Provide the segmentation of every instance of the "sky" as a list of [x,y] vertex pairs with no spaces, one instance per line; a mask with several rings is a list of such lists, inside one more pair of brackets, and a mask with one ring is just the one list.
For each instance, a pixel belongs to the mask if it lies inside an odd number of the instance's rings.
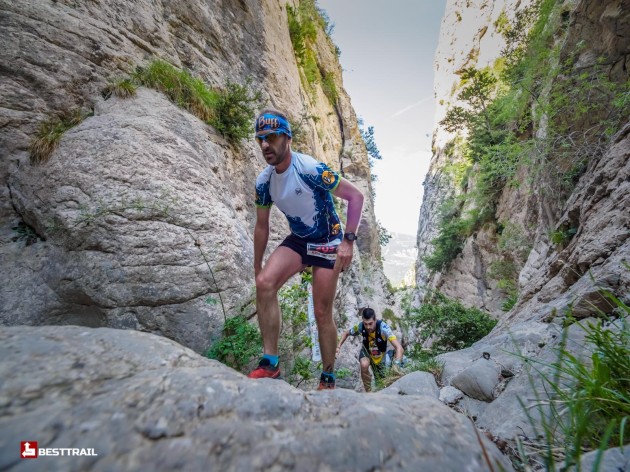
[[433,61],[446,0],[318,0],[319,7],[325,10],[334,26],[332,38],[341,51],[340,62],[343,69],[344,88],[350,97],[357,116],[363,119],[364,127],[373,126],[375,141],[383,160],[375,162],[373,171],[378,177],[375,187],[376,195],[375,207],[376,217],[388,231],[416,235],[422,195],[422,182],[430,164],[434,109],[433,84]]

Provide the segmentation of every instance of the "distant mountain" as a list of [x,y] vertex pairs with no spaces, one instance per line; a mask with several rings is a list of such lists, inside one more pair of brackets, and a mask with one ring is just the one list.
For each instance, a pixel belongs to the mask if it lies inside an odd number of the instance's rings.
[[388,278],[393,286],[399,286],[406,278],[407,284],[412,284],[415,278],[413,272],[417,256],[416,241],[416,236],[399,233],[391,233],[392,236],[388,244],[382,248],[383,265],[385,274]]

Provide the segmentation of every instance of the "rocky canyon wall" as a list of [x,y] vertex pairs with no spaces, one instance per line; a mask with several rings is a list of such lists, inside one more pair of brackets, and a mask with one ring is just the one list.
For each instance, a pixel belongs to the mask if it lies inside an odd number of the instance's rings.
[[[287,8],[297,3],[273,0],[207,1],[177,2],[165,0],[77,2],[76,1],[0,1],[0,85],[2,105],[0,109],[0,267],[0,324],[66,324],[133,329],[164,335],[202,353],[221,330],[225,316],[253,313],[253,270],[254,180],[265,164],[252,139],[235,144],[155,90],[140,87],[135,98],[104,97],[102,93],[109,82],[130,76],[139,67],[159,58],[204,80],[210,87],[224,88],[228,81],[260,90],[268,105],[288,110],[295,122],[302,121],[302,139],[293,147],[331,165],[369,196],[370,185],[368,160],[352,106],[341,82],[341,72],[334,46],[320,26],[314,45],[318,67],[336,86],[337,98],[332,102],[319,83],[309,85],[295,58],[288,27]],[[353,269],[343,276],[334,311],[341,316],[355,313],[358,306],[383,299],[384,278],[381,271],[376,220],[370,199],[366,197],[357,256]],[[87,118],[65,133],[47,163],[30,164],[28,147],[47,119],[79,109]],[[270,247],[289,231],[283,216],[274,209]],[[367,284],[378,287],[367,294],[361,289]]]
[[[592,303],[598,289],[610,289],[617,294],[628,294],[629,274],[621,262],[628,259],[629,209],[627,193],[628,171],[627,107],[617,125],[615,137],[607,141],[605,147],[588,154],[584,171],[567,192],[556,191],[547,170],[542,173],[531,164],[521,164],[511,182],[500,189],[490,221],[476,228],[463,242],[461,252],[441,271],[430,271],[424,261],[435,250],[433,242],[439,233],[446,200],[455,197],[465,201],[461,214],[476,210],[473,201],[480,175],[478,163],[471,167],[464,184],[457,183],[452,168],[462,161],[466,131],[449,132],[439,123],[454,106],[463,104],[456,99],[462,88],[462,72],[467,68],[494,70],[506,45],[504,33],[507,24],[514,23],[516,15],[531,6],[534,2],[518,1],[497,2],[448,1],[436,57],[435,93],[438,102],[431,168],[424,183],[425,195],[421,210],[417,242],[419,251],[416,267],[418,286],[438,288],[446,294],[462,300],[466,305],[481,308],[502,319],[509,308],[508,319],[534,317],[533,313],[547,312],[551,309],[547,304],[555,298],[564,300],[560,304],[565,308],[585,298]],[[630,47],[629,3],[625,1],[598,2],[582,0],[558,4],[547,27],[555,28],[548,49],[558,51],[558,61],[572,65],[540,88],[539,97],[531,105],[532,127],[524,131],[523,139],[530,137],[535,144],[544,142],[546,130],[545,116],[536,111],[551,102],[550,93],[553,83],[593,72],[597,67],[612,84],[627,84]],[[510,260],[515,262],[514,293],[518,298],[512,306],[505,307],[506,290],[490,272],[506,257],[506,248],[501,246],[510,231],[512,244]],[[572,136],[586,134],[592,123],[584,121],[571,124]],[[564,162],[554,163],[552,172],[567,175],[570,171]]]

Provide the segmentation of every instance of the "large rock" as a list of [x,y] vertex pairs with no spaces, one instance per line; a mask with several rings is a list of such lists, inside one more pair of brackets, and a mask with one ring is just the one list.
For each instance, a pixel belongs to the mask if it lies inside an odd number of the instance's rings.
[[[598,451],[592,451],[586,454],[581,457],[579,467],[573,466],[567,469],[568,472],[575,472],[579,470],[587,471],[590,470],[597,470],[615,472],[630,471],[630,449],[627,445],[624,447],[612,448],[602,452]],[[598,463],[598,467],[594,468],[596,463]]]
[[[13,327],[0,329],[0,376],[0,468],[22,470],[200,470],[209,468],[220,470],[449,470],[487,471],[486,454],[495,469],[512,470],[510,463],[483,435],[476,434],[470,421],[434,399],[426,397],[377,395],[369,397],[345,390],[304,393],[278,380],[255,381],[165,339],[138,332],[78,327]],[[98,457],[44,457],[26,461],[19,459],[19,440],[38,441],[39,448],[65,447],[94,448]]]
[[557,387],[569,389],[574,387],[572,379],[565,375],[558,376],[556,367],[559,357],[559,349],[564,345],[563,349],[588,366],[593,347],[586,345],[584,323],[595,321],[591,318],[572,325],[562,334],[550,339],[540,350],[536,357],[524,364],[509,382],[502,393],[479,413],[476,421],[477,425],[491,432],[495,436],[508,440],[514,440],[516,436],[534,438],[543,433],[542,416],[545,415],[547,424],[556,421],[550,415],[550,411],[547,407],[549,395],[553,394],[553,387],[549,386],[548,381],[558,379]]
[[421,371],[417,371],[408,374],[395,381],[389,386],[379,391],[380,394],[397,395],[425,395],[434,398],[438,398],[440,393],[436,383],[435,378],[432,373]]
[[[25,167],[10,177],[14,205],[38,234],[51,241],[32,245],[44,262],[28,284],[46,287],[54,294],[55,305],[40,302],[39,298],[16,298],[12,295],[23,281],[18,278],[11,280],[0,289],[5,323],[27,322],[23,313],[40,323],[61,324],[71,323],[132,328],[160,333],[201,352],[221,326],[224,306],[228,313],[249,297],[251,288],[236,281],[251,278],[253,245],[249,230],[253,226],[251,193],[245,191],[254,180],[258,162],[255,153],[243,153],[241,162],[228,158],[226,144],[217,136],[209,139],[210,128],[191,115],[178,108],[159,92],[141,88],[134,99],[113,98],[97,104],[94,115],[66,133],[59,148],[46,165]],[[3,263],[18,273],[21,254],[6,249],[3,253]]]
[[491,360],[482,359],[476,361],[470,366],[455,376],[452,380],[452,385],[463,392],[470,397],[480,400],[491,402],[494,398],[494,392],[499,383],[501,371],[500,366],[495,363]]

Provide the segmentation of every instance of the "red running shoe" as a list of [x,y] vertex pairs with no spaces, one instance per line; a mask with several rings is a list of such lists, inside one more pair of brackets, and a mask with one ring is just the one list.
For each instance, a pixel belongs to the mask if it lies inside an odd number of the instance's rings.
[[319,386],[317,390],[326,390],[335,389],[335,378],[329,375],[322,373],[320,378],[320,382]]
[[259,363],[259,366],[251,372],[247,377],[256,379],[260,378],[278,378],[280,375],[280,371],[279,364],[274,367],[267,358],[262,358]]

